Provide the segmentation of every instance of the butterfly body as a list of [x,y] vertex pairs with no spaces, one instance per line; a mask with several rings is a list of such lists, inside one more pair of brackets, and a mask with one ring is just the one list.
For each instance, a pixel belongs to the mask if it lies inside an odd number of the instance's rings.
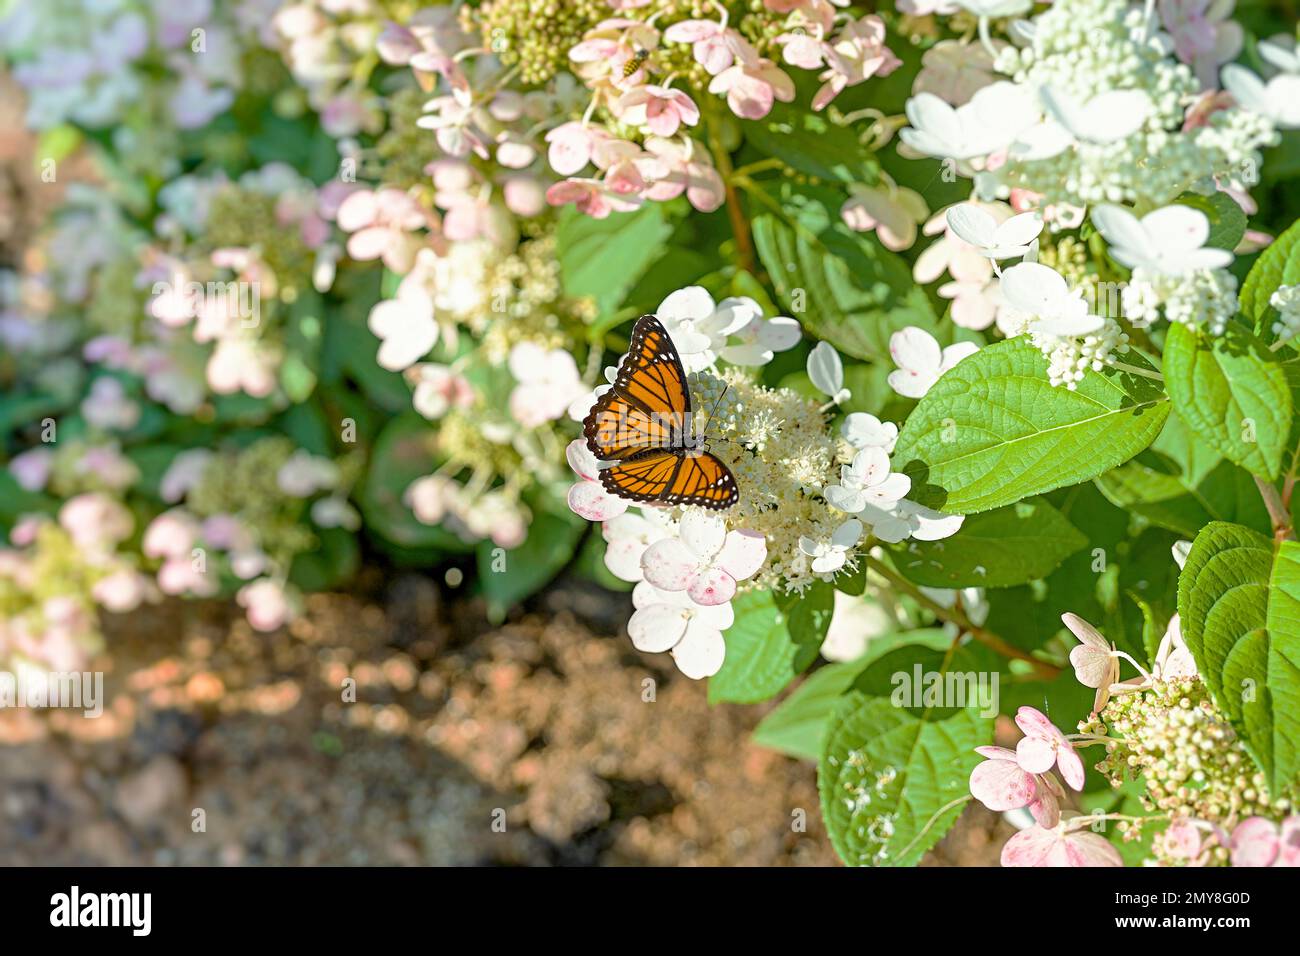
[[610,493],[638,502],[666,505],[690,505],[720,510],[731,507],[739,498],[736,482],[727,466],[709,451],[693,426],[693,412],[684,369],[668,334],[657,318],[649,314],[639,319],[633,331],[630,347],[611,389],[599,398],[583,423],[588,449],[599,459],[615,463],[601,470],[601,483]]

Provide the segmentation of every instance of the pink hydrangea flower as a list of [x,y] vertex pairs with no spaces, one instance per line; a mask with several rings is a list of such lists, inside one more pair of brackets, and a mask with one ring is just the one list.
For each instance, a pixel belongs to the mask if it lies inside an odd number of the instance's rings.
[[846,24],[831,42],[822,46],[828,68],[821,76],[823,85],[812,101],[813,110],[821,110],[848,86],[856,85],[873,76],[885,76],[899,67],[902,62],[884,45],[885,25],[880,17],[872,14]]
[[1018,744],[1016,750],[1018,764],[1028,772],[1043,774],[1056,765],[1067,784],[1077,791],[1083,789],[1085,772],[1082,760],[1064,734],[1041,712],[1031,707],[1023,706],[1017,712],[1016,723],[1025,736]]
[[670,43],[691,43],[693,57],[712,77],[731,67],[735,57],[733,45],[728,38],[735,32],[728,30],[724,22],[705,20],[686,20],[671,25],[664,32],[663,38]]
[[381,259],[388,268],[403,275],[410,270],[420,243],[414,232],[429,224],[424,211],[406,192],[392,187],[376,190],[361,189],[352,193],[343,200],[337,211],[337,225],[350,234],[347,245],[348,255],[359,262]]
[[795,96],[794,82],[771,60],[759,56],[749,44],[740,39],[734,64],[715,76],[708,87],[709,93],[725,93],[729,107],[736,116],[746,119],[761,119],[771,111],[775,101],[792,102]]
[[547,350],[533,342],[523,342],[514,346],[510,353],[508,362],[511,373],[518,383],[509,397],[510,413],[524,427],[531,428],[564,416],[570,404],[586,391],[581,381],[576,364],[571,354],[562,349]]
[[43,489],[47,483],[53,469],[54,455],[50,448],[36,447],[14,456],[8,467],[18,485],[25,490],[34,492]]
[[554,184],[547,190],[546,199],[553,207],[573,203],[583,213],[597,219],[603,219],[616,211],[632,211],[640,206],[640,198],[630,198],[619,195],[597,180],[570,178]]
[[1280,825],[1261,817],[1252,817],[1240,822],[1232,832],[1228,842],[1233,866],[1257,867],[1300,867],[1300,815],[1294,815],[1284,820]]
[[841,208],[841,216],[846,225],[858,232],[875,231],[884,246],[894,252],[910,248],[916,239],[919,224],[925,221],[929,211],[923,198],[913,190],[903,187],[881,188],[855,184],[849,188],[850,197]]
[[552,168],[561,176],[571,176],[578,172],[590,162],[597,144],[610,136],[602,129],[577,121],[571,121],[556,127],[548,132],[544,139],[549,143],[547,158]]
[[630,502],[606,491],[599,478],[599,471],[596,458],[587,447],[585,440],[580,438],[571,442],[566,449],[566,457],[571,468],[579,478],[570,488],[567,494],[567,503],[573,512],[590,521],[607,521],[625,513]]
[[134,525],[134,519],[130,511],[124,505],[103,493],[93,492],[77,495],[67,500],[59,510],[58,521],[79,548],[92,552],[114,547],[131,535]]
[[1123,860],[1114,846],[1103,836],[1085,829],[1092,818],[1084,816],[1064,817],[1053,827],[1032,826],[1013,835],[1004,846],[1001,855],[1001,864],[1005,867],[1122,867]]
[[673,137],[682,125],[695,127],[700,119],[700,111],[689,95],[681,91],[657,85],[648,84],[628,90],[619,100],[616,109],[621,122],[644,129],[655,136]]
[[414,367],[411,371],[415,384],[412,402],[414,409],[429,420],[437,420],[451,410],[468,408],[473,404],[475,395],[473,387],[465,377],[446,365],[435,363],[425,363]]
[[685,591],[695,603],[709,606],[727,603],[736,593],[738,581],[749,578],[759,570],[766,558],[766,541],[761,534],[751,531],[727,531],[725,522],[718,516],[695,510],[687,512],[680,522],[678,536],[655,542],[643,555],[642,566],[646,582],[666,591]]
[[1203,89],[1211,89],[1217,86],[1218,66],[1234,59],[1242,49],[1244,34],[1241,25],[1231,19],[1236,0],[1160,0],[1158,7],[1161,19],[1173,40],[1175,52],[1179,60],[1192,67]]
[[274,631],[292,619],[293,611],[283,586],[268,578],[263,578],[246,585],[237,592],[236,598],[241,607],[245,608],[247,618],[251,626],[258,631],[267,632]]
[[1030,773],[1019,764],[1016,752],[1003,747],[983,746],[975,749],[986,759],[973,769],[969,783],[971,794],[989,809],[998,813],[1027,807],[1040,826],[1053,827],[1059,821],[1060,802],[1064,795],[1064,790],[1052,775]]

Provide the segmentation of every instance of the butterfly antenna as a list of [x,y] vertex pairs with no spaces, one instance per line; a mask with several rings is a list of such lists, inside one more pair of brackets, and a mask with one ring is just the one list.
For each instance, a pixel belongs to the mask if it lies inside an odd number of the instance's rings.
[[729,388],[729,383],[724,383],[724,389],[712,406],[704,429],[701,435],[702,439],[707,440],[709,427],[715,414],[721,402],[724,398]]

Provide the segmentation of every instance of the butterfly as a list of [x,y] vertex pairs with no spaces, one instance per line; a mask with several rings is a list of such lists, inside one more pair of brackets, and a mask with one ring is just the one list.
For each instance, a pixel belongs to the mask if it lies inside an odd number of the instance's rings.
[[612,389],[601,396],[583,422],[587,448],[599,459],[617,462],[599,472],[602,484],[608,492],[635,501],[669,505],[693,505],[715,510],[730,508],[740,497],[734,476],[722,461],[707,451],[692,429],[692,406],[682,363],[663,324],[653,315],[644,315],[635,323],[628,352],[618,370]]

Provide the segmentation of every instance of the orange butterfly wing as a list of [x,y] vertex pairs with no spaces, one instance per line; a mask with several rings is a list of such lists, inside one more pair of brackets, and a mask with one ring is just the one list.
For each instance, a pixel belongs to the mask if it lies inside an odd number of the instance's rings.
[[637,321],[628,352],[621,364],[612,389],[599,399],[583,423],[588,447],[599,459],[618,460],[618,464],[601,470],[602,485],[611,493],[636,501],[700,506],[720,510],[732,506],[739,497],[736,481],[725,464],[708,452],[689,451],[682,445],[692,412],[684,369],[668,334],[657,318],[648,314]]

